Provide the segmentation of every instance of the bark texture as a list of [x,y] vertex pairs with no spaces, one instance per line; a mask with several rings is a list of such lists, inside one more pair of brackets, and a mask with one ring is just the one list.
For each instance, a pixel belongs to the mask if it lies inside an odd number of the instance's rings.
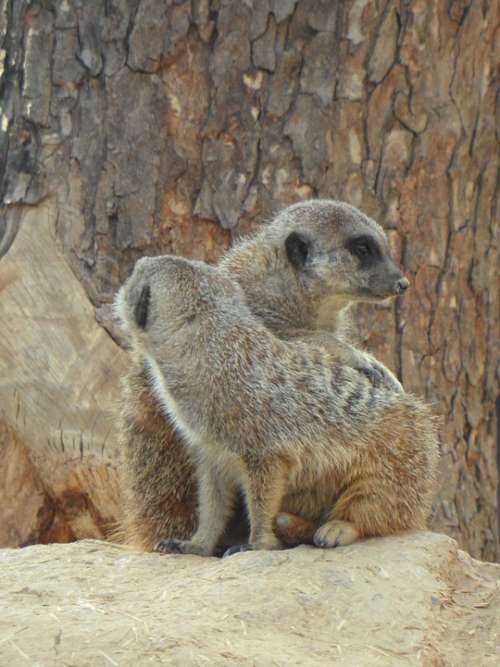
[[[494,77],[500,48],[498,3],[475,0],[350,0],[346,2],[319,0],[165,0],[56,0],[50,1],[0,0],[1,187],[0,272],[2,339],[0,346],[0,447],[39,499],[24,520],[8,504],[10,536],[0,535],[4,543],[47,538],[57,517],[63,527],[58,537],[100,535],[119,502],[113,468],[117,447],[105,427],[124,356],[102,327],[115,336],[108,308],[114,293],[139,255],[172,252],[214,261],[238,234],[247,232],[281,206],[313,195],[348,200],[384,224],[413,287],[403,301],[387,309],[363,307],[358,316],[360,335],[370,349],[399,373],[407,389],[425,396],[443,416],[442,475],[432,523],[479,557],[498,558],[498,480],[495,403],[498,391],[497,181],[499,168]],[[75,408],[88,391],[85,414]],[[63,373],[69,359],[74,373]]]

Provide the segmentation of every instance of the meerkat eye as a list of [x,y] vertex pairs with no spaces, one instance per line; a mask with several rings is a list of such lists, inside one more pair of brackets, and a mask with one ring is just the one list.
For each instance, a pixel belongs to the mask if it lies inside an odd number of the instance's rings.
[[362,237],[357,237],[349,240],[346,245],[347,248],[350,253],[359,259],[364,263],[377,261],[381,256],[381,252],[376,242],[369,237],[364,236]]
[[353,249],[353,253],[360,258],[364,258],[368,257],[372,254],[370,246],[367,243],[363,242],[359,242]]

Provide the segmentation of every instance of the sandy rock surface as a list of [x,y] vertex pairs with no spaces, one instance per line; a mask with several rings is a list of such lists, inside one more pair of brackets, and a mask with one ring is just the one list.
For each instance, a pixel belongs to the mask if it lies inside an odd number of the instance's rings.
[[61,666],[81,667],[163,665],[193,666],[204,665],[339,665],[349,667],[406,665],[465,666],[487,667],[500,664],[500,566],[478,562],[457,549],[455,541],[434,533],[413,533],[385,539],[376,539],[332,551],[301,547],[289,551],[244,553],[225,559],[135,553],[108,543],[88,540],[69,544],[0,550],[0,665],[44,667]]

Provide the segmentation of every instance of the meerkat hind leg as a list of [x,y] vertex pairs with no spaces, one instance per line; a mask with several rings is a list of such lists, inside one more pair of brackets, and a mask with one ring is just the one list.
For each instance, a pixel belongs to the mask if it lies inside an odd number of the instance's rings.
[[403,528],[404,519],[401,515],[401,509],[397,500],[401,490],[396,484],[384,480],[381,475],[375,476],[370,475],[357,479],[346,488],[337,500],[326,521],[319,527],[314,536],[314,544],[319,547],[330,548],[351,544],[362,537],[387,535]]

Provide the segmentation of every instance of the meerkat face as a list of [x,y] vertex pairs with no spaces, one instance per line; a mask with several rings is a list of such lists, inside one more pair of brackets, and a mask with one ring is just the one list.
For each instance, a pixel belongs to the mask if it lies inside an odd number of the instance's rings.
[[320,302],[329,299],[348,302],[357,301],[377,302],[403,293],[410,284],[391,259],[386,235],[379,225],[355,208],[344,203],[327,200],[316,200],[296,205],[285,210],[286,226],[295,228],[286,237],[284,243],[287,258],[313,300]]

